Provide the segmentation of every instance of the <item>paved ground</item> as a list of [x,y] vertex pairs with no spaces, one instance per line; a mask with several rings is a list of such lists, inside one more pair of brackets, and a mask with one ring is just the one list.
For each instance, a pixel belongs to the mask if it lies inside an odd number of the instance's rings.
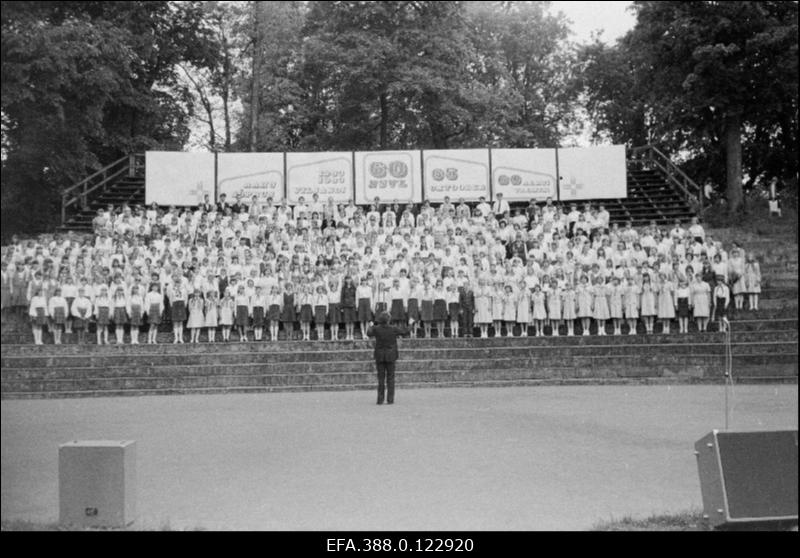
[[[343,392],[18,401],[2,401],[2,518],[57,522],[57,445],[73,439],[132,439],[138,442],[138,526],[254,530],[577,530],[590,528],[597,520],[685,510],[702,506],[692,444],[711,429],[724,427],[723,386],[556,386],[542,387],[400,390],[395,406],[374,406],[372,392]],[[731,430],[798,428],[798,386],[736,386]]]

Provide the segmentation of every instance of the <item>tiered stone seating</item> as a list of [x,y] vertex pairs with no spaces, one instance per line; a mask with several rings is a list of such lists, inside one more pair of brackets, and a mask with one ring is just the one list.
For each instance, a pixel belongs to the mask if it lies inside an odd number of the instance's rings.
[[[163,345],[32,345],[29,333],[8,322],[4,324],[2,352],[2,398],[25,398],[173,394],[367,389],[374,387],[374,367],[370,341],[295,341],[172,345],[168,333],[162,334]],[[398,387],[494,386],[593,383],[671,383],[722,382],[725,374],[726,335],[715,331],[700,334],[691,330],[689,335],[672,334],[570,337],[403,339],[398,367]],[[764,290],[760,311],[732,311],[731,349],[733,356],[732,376],[738,381],[796,381],[798,372],[797,281],[791,287],[787,272],[779,272],[784,288]]]

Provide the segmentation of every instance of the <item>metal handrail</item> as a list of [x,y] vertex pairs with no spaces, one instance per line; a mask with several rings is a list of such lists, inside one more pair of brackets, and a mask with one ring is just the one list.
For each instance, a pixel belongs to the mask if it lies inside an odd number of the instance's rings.
[[654,165],[664,172],[668,180],[682,191],[690,201],[693,199],[698,203],[702,205],[702,191],[700,186],[695,182],[663,153],[656,147],[652,145],[647,145],[631,148],[630,153],[633,158],[637,158]]
[[122,157],[90,175],[84,179],[62,191],[62,207],[61,216],[62,226],[66,223],[67,209],[80,203],[83,208],[88,207],[88,195],[101,188],[105,190],[108,185],[124,174],[133,177],[139,175],[143,167],[141,160],[145,155],[141,153],[134,153]]

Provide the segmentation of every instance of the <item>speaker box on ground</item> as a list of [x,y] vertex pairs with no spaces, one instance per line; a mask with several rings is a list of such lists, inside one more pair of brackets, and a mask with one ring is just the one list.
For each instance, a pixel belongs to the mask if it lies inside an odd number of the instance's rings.
[[125,527],[134,521],[136,510],[135,492],[136,466],[134,441],[73,441],[59,446],[59,507],[61,524],[88,527]]
[[798,431],[724,432],[714,430],[695,443],[705,518],[715,527],[763,523],[797,523],[798,515]]

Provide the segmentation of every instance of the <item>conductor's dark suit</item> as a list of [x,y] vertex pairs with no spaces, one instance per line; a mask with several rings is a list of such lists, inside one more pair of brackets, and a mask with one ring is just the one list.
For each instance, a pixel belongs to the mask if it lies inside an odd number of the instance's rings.
[[388,404],[392,404],[394,399],[395,377],[395,363],[398,358],[397,336],[408,335],[409,331],[406,327],[397,327],[386,324],[379,324],[368,328],[367,337],[375,337],[375,343],[374,354],[378,377],[378,396],[377,403],[382,404],[384,400],[384,391],[386,387],[386,400]]

